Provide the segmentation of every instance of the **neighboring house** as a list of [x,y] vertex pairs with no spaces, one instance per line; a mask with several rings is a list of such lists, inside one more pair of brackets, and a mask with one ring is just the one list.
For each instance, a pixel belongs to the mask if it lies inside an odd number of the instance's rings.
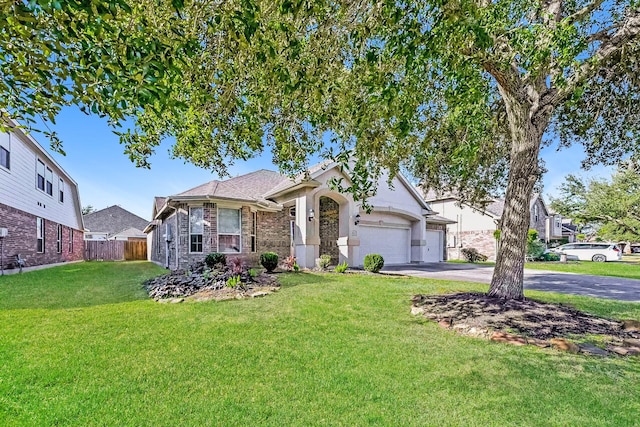
[[332,177],[348,179],[334,163],[315,166],[293,180],[274,171],[261,170],[223,181],[215,180],[167,198],[156,197],[154,201],[152,221],[147,228],[150,260],[173,269],[186,267],[213,252],[240,255],[252,264],[257,264],[260,254],[269,251],[276,252],[281,259],[293,254],[301,267],[312,268],[321,254],[331,255],[333,265],[345,261],[351,266],[361,266],[365,255],[371,253],[383,254],[386,264],[394,264],[443,260],[444,237],[443,226],[437,219],[428,223],[427,216],[435,214],[416,190],[401,174],[392,180],[391,189],[381,177],[376,195],[367,201],[374,209],[368,214],[350,196],[332,191],[327,184]]
[[549,209],[545,230],[546,233],[544,237],[545,242],[550,243],[548,242],[562,243],[564,237],[563,226],[563,216],[550,210]]
[[577,235],[579,234],[578,229],[578,225],[572,223],[574,220],[567,218],[562,218],[562,238],[565,239],[568,243],[572,243],[577,241]]
[[127,241],[138,240],[146,240],[147,236],[143,231],[148,224],[150,222],[116,205],[84,215],[84,223],[85,227],[84,240],[123,240]]
[[[458,197],[451,193],[439,195],[430,190],[425,197],[432,209],[442,216],[453,221],[446,226],[447,242],[447,259],[464,259],[461,252],[462,248],[475,248],[481,253],[486,255],[494,261],[497,253],[497,242],[495,238],[495,232],[498,228],[504,208],[505,201],[501,199],[488,200],[483,206],[474,206],[459,201]],[[556,222],[556,216],[551,217],[542,198],[539,194],[533,194],[530,203],[530,224],[529,228],[537,230],[540,239],[546,241],[556,238],[560,239],[561,222]],[[553,226],[551,230],[548,226]]]
[[83,259],[83,224],[77,183],[68,174],[34,138],[24,133],[13,120],[6,120],[12,130],[7,133],[0,133],[0,228],[3,233],[5,228],[7,234],[2,240],[2,268],[11,268],[16,266],[16,256],[20,255],[28,267]]

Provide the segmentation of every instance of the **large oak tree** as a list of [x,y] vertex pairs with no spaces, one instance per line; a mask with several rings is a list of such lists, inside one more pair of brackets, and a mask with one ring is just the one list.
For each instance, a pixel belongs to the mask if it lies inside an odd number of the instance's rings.
[[[617,161],[628,152],[639,152],[640,111],[638,105],[640,12],[637,1],[567,0],[535,1],[434,1],[198,0],[172,3],[177,13],[162,1],[140,2],[146,22],[166,23],[161,29],[152,28],[148,34],[171,46],[170,30],[177,35],[178,44],[189,48],[167,53],[180,77],[161,77],[163,92],[148,103],[138,98],[126,112],[135,114],[135,128],[121,135],[129,155],[141,165],[164,137],[175,136],[174,154],[201,166],[225,172],[230,160],[251,157],[270,145],[276,163],[290,173],[304,168],[309,154],[319,152],[342,163],[352,179],[347,183],[336,183],[360,198],[366,198],[381,170],[407,170],[427,186],[459,190],[464,197],[478,199],[506,184],[506,206],[502,217],[500,249],[489,294],[505,298],[522,298],[529,199],[542,170],[538,163],[539,150],[544,141],[559,141],[559,145],[583,144],[588,154],[588,163]],[[139,38],[147,25],[120,26],[126,16],[113,24]]]

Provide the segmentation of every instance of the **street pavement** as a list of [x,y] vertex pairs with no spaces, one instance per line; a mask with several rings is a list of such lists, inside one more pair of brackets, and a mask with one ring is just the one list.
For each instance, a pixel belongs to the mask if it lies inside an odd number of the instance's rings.
[[[611,277],[598,276],[525,269],[524,274],[524,288],[529,289],[579,295],[635,302],[640,302],[640,280]],[[418,277],[446,280],[466,281],[484,283],[490,283],[493,272],[493,266],[474,264],[441,262],[441,263],[407,264],[402,265],[386,266],[382,269],[382,273],[399,274]]]

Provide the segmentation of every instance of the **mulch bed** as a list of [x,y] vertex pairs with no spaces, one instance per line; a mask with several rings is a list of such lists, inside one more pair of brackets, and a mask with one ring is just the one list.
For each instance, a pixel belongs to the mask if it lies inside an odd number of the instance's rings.
[[[640,355],[640,322],[632,320],[620,321],[593,316],[566,305],[539,302],[531,299],[519,300],[505,300],[478,293],[457,293],[441,295],[414,295],[413,300],[412,314],[420,315],[439,323],[442,327],[455,330],[459,333],[519,345],[531,344],[541,347],[552,347],[568,351],[604,356],[616,354],[621,355]],[[596,342],[588,342],[597,336]]]

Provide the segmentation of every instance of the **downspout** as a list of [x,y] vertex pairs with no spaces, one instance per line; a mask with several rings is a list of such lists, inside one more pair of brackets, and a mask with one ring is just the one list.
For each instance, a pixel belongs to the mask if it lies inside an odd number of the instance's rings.
[[[165,238],[166,250],[166,258],[165,265],[168,270],[170,267],[170,240],[168,240],[168,234],[170,233],[166,233]],[[171,234],[173,234],[177,233],[178,229],[179,231],[178,224],[178,218],[177,209],[167,204],[167,207],[173,209],[176,214],[176,229],[174,233]],[[176,248],[176,262],[178,258],[177,253],[178,249],[178,245],[177,242],[175,246]],[[176,236],[172,236],[173,239]],[[170,226],[170,223],[167,224]],[[177,269],[177,264],[176,267]],[[166,228],[165,231],[166,232]]]

